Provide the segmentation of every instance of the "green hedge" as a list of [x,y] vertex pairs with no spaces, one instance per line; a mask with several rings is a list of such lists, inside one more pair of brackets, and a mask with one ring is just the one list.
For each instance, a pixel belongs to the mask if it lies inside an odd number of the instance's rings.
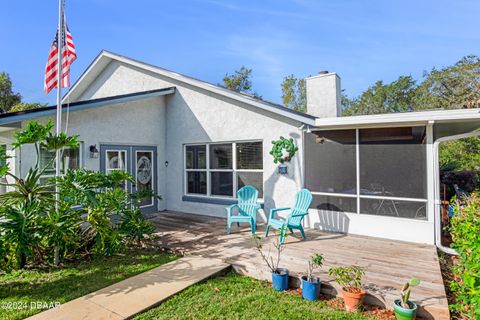
[[452,309],[462,314],[467,318],[472,319],[480,319],[480,194],[474,193],[469,197],[464,199],[455,201],[455,212],[451,222],[450,230],[453,241],[452,247],[460,254],[457,262],[453,268],[455,279],[451,284],[451,288],[456,297],[456,303],[451,306]]

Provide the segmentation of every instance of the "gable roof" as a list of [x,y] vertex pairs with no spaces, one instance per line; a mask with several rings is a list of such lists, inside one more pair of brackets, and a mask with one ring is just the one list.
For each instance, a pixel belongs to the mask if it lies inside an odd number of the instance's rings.
[[311,115],[289,109],[281,105],[263,100],[246,94],[237,92],[226,88],[181,74],[153,65],[149,64],[130,58],[104,50],[94,59],[94,60],[79,78],[73,85],[67,94],[63,97],[63,101],[67,101],[67,99],[74,101],[81,95],[111,61],[116,61],[178,81],[219,95],[225,97],[253,106],[263,111],[267,111],[294,120],[310,125],[315,125],[315,117]]
[[[99,107],[115,104],[128,102],[143,99],[160,96],[171,94],[175,93],[175,87],[146,91],[114,96],[88,100],[62,104],[62,108],[66,108],[68,107],[71,112],[74,111]],[[54,115],[56,112],[56,105],[29,110],[0,114],[0,125],[3,125],[28,120],[45,116]]]

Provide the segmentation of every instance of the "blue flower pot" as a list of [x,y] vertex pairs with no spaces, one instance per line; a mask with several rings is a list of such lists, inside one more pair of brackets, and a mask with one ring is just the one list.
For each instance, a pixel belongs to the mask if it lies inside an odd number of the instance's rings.
[[318,300],[320,295],[321,281],[319,278],[314,278],[313,277],[312,282],[307,281],[307,276],[302,276],[301,281],[302,279],[302,295],[305,300],[312,301]]
[[278,268],[276,273],[272,273],[272,286],[275,290],[280,291],[284,291],[288,289],[288,270],[283,268]]

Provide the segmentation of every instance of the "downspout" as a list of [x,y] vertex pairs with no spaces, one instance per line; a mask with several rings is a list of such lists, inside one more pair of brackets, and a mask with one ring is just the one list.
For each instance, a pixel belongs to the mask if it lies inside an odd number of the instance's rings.
[[467,133],[449,136],[443,137],[435,140],[433,148],[434,153],[435,185],[434,183],[435,189],[435,243],[437,247],[442,251],[448,254],[454,255],[458,255],[457,251],[449,247],[442,245],[441,240],[441,208],[440,203],[441,205],[440,184],[440,177],[439,154],[439,144],[442,142],[477,136],[480,136],[480,131],[476,131]]

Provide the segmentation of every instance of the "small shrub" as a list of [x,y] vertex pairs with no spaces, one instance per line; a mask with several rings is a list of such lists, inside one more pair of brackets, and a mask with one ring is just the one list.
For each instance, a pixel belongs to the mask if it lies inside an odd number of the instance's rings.
[[[275,239],[273,243],[273,246],[276,252],[275,254],[272,254],[270,248],[268,251],[264,251],[263,246],[261,242],[261,237],[253,235],[252,238],[256,250],[261,254],[262,260],[266,263],[268,268],[270,269],[271,273],[279,273],[278,269],[280,263],[281,255],[285,248],[285,244],[280,243],[280,238],[275,231]],[[284,231],[280,230],[280,233]]]
[[480,197],[478,193],[474,193],[468,197],[463,198],[461,202],[455,200],[454,215],[451,220],[450,230],[453,242],[451,245],[459,254],[459,258],[452,270],[456,280],[451,282],[450,286],[455,295],[456,303],[451,306],[452,309],[459,312],[469,319],[480,319]]
[[353,265],[354,266],[338,267],[334,267],[330,268],[328,274],[334,277],[336,282],[342,287],[343,287],[345,291],[352,293],[357,293],[360,291],[362,282],[361,281],[364,274],[363,268]]
[[307,279],[307,281],[311,282],[313,279],[313,271],[318,268],[322,268],[321,267],[323,264],[324,257],[320,254],[315,254],[311,256],[310,260],[308,260]]

